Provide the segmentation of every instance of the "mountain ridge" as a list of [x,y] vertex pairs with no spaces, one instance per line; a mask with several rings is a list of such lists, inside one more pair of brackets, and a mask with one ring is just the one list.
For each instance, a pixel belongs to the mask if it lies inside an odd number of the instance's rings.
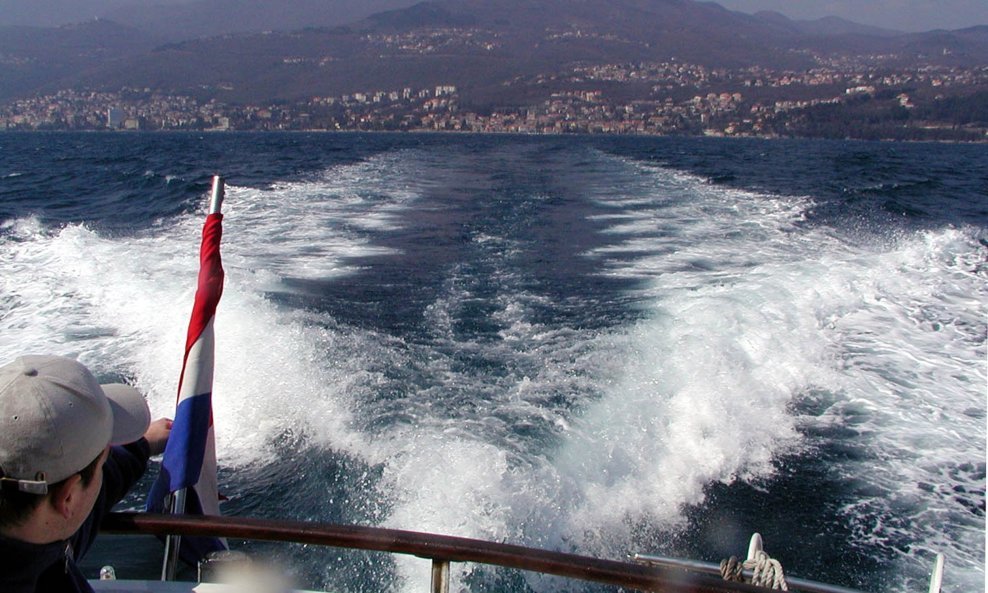
[[[507,83],[550,74],[578,65],[677,61],[712,68],[743,68],[757,65],[775,69],[807,70],[817,64],[814,55],[845,56],[901,53],[903,62],[922,56],[945,63],[988,63],[988,26],[927,33],[897,33],[833,19],[793,21],[777,13],[747,14],[728,10],[715,3],[681,0],[432,0],[376,13],[358,21],[340,25],[258,33],[244,32],[166,42],[135,27],[102,19],[59,29],[0,29],[0,100],[66,88],[109,90],[130,87],[236,102],[286,101],[317,95],[333,96],[376,89],[454,84],[474,102],[496,102]],[[537,89],[523,91],[516,85],[517,102],[539,95]],[[236,4],[241,0],[216,0],[209,5]],[[314,0],[294,0],[293,6],[302,7]]]

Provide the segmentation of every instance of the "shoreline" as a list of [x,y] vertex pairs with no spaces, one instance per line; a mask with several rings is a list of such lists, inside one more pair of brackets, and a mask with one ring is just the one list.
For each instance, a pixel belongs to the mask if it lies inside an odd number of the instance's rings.
[[781,135],[723,134],[672,134],[589,132],[500,131],[431,130],[427,129],[392,130],[328,129],[321,128],[302,129],[190,129],[127,130],[121,129],[0,129],[0,136],[7,134],[120,134],[124,135],[187,134],[327,134],[459,135],[543,137],[641,138],[656,139],[661,138],[727,140],[857,142],[976,145],[988,144],[988,133],[982,138],[966,140],[955,139],[907,138],[881,138]]

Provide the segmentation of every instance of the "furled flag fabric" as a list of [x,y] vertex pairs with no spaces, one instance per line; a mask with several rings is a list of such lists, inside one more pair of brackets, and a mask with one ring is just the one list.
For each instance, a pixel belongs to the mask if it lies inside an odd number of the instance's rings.
[[[166,512],[165,501],[168,494],[185,489],[185,514],[219,514],[212,408],[212,387],[214,364],[214,343],[213,324],[216,309],[222,293],[224,276],[220,255],[220,242],[222,231],[222,213],[208,214],[203,230],[197,290],[186,341],[183,368],[179,385],[174,423],[164,454],[160,473],[149,494],[147,506],[149,512]],[[186,562],[195,563],[209,552],[225,548],[221,539],[182,537],[180,556]]]

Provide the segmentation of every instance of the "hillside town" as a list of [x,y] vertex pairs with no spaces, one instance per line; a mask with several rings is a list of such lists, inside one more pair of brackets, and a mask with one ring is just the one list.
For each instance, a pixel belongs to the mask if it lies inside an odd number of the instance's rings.
[[781,137],[792,136],[857,137],[871,125],[872,135],[912,139],[988,140],[988,116],[957,107],[956,97],[985,95],[988,85],[988,68],[922,67],[904,72],[862,61],[825,64],[805,72],[775,71],[758,66],[739,70],[710,69],[698,64],[675,62],[594,65],[578,65],[565,72],[514,80],[506,84],[546,89],[545,99],[532,105],[470,106],[461,90],[453,83],[424,88],[369,90],[345,95],[259,105],[228,103],[160,92],[150,88],[126,88],[115,91],[66,90],[0,105],[0,130],[178,130],[439,131],[553,134],[578,133]]

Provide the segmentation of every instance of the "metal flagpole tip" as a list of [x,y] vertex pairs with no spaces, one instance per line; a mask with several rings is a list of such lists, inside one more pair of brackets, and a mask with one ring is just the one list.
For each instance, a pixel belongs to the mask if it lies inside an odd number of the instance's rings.
[[225,193],[224,186],[224,181],[222,177],[218,175],[214,175],[213,181],[211,197],[208,214],[215,214],[220,213]]

